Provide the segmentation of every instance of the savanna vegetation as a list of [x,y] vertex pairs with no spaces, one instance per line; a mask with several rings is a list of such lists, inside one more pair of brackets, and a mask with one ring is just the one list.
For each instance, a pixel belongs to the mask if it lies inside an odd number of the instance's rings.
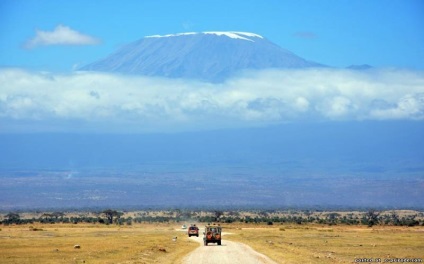
[[89,223],[93,224],[116,225],[131,225],[137,223],[176,223],[185,221],[200,222],[206,223],[210,222],[231,223],[246,223],[261,224],[265,223],[269,225],[280,224],[301,224],[342,225],[387,226],[424,226],[424,213],[419,211],[407,210],[401,210],[379,211],[375,210],[357,211],[317,211],[305,210],[301,211],[293,210],[279,211],[275,210],[259,211],[224,211],[218,210],[204,211],[182,210],[144,211],[127,212],[110,209],[94,212],[65,212],[61,211],[51,212],[36,212],[28,213],[10,212],[0,216],[0,223],[4,225],[17,224],[15,225],[40,223],[41,224],[54,224],[58,223],[67,224]]
[[10,212],[1,214],[0,242],[2,246],[0,257],[0,263],[181,263],[184,257],[201,244],[189,239],[180,229],[182,224],[198,223],[200,225],[212,222],[220,224],[226,233],[224,239],[238,241],[248,245],[279,263],[348,263],[359,262],[364,259],[394,260],[398,258],[423,259],[424,245],[424,213],[419,211],[402,210],[378,211],[374,210],[358,211],[340,211],[336,212],[303,210],[231,211],[214,210],[208,211],[185,210],[139,211],[130,212],[108,209],[95,212]]

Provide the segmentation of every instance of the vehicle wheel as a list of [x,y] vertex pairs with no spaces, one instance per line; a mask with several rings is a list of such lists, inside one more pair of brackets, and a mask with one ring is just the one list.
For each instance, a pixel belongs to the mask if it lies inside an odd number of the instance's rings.
[[196,237],[199,237],[199,235],[196,235]]
[[220,247],[221,245],[221,241],[218,241],[217,243]]

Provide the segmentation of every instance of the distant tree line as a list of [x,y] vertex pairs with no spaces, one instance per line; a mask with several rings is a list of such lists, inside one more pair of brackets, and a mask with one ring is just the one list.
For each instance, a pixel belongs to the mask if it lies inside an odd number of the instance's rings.
[[393,211],[389,213],[381,214],[381,212],[374,210],[370,210],[361,214],[348,213],[343,215],[332,212],[315,215],[309,211],[298,212],[293,210],[289,215],[281,216],[276,216],[269,212],[264,211],[256,213],[256,216],[244,216],[236,211],[225,212],[221,211],[213,211],[206,215],[200,216],[197,212],[176,210],[167,214],[156,215],[142,214],[127,217],[123,217],[124,213],[112,209],[109,209],[92,214],[96,216],[83,215],[68,217],[62,212],[44,213],[39,218],[22,219],[18,213],[11,212],[3,216],[3,220],[0,223],[4,225],[18,224],[29,224],[40,223],[44,224],[67,223],[77,224],[80,223],[127,225],[131,225],[134,223],[171,223],[187,222],[191,221],[207,223],[215,222],[226,223],[247,223],[266,224],[270,225],[277,224],[306,224],[311,223],[327,225],[366,225],[370,227],[377,225],[406,226],[424,226],[424,222],[422,212],[419,218],[418,214],[400,217],[397,212]]

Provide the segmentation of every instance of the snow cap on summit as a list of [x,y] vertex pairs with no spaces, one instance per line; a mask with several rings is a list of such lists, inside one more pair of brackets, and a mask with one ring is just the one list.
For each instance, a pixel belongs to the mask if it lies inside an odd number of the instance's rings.
[[221,36],[226,36],[235,39],[240,39],[244,40],[253,41],[255,41],[250,38],[259,38],[263,39],[263,37],[257,34],[253,33],[245,32],[225,31],[210,31],[206,32],[190,32],[173,34],[163,35],[158,35],[146,36],[146,38],[157,38],[168,37],[183,36],[187,35],[204,34],[211,34]]

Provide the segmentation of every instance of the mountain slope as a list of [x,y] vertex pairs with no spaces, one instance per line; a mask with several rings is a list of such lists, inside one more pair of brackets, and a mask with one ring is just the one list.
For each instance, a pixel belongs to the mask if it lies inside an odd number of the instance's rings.
[[81,70],[125,73],[176,78],[190,78],[213,82],[220,82],[242,70],[249,69],[284,68],[299,68],[323,66],[317,63],[310,62],[280,47],[257,34],[242,32],[205,32],[201,33],[186,33],[162,36],[156,35],[143,38],[127,45],[105,58],[85,66]]

